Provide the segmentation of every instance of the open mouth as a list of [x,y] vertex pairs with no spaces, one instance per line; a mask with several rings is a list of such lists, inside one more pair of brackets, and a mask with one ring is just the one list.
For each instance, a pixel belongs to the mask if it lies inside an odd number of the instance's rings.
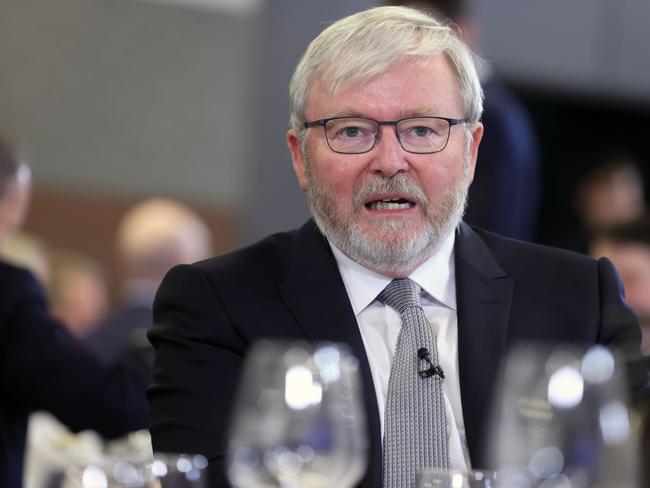
[[409,200],[402,198],[383,198],[385,199],[372,200],[365,203],[365,207],[369,210],[377,211],[390,210],[404,210],[409,209],[415,206],[415,203]]

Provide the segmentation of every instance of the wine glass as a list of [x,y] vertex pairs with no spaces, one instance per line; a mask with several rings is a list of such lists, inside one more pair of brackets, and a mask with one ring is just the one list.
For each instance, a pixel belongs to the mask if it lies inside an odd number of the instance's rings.
[[511,488],[554,488],[559,487],[586,488],[635,488],[639,486],[639,457],[638,420],[629,406],[626,378],[622,365],[608,349],[597,345],[583,352],[569,347],[548,348],[526,345],[514,349],[507,360],[502,390],[497,401],[493,419],[491,441],[491,464],[499,468],[497,486]]
[[206,458],[200,455],[155,453],[151,459],[145,460],[121,459],[108,456],[99,462],[81,466],[70,466],[65,472],[61,488],[208,488],[208,463]]
[[421,473],[418,479],[418,488],[497,488],[497,473],[493,471],[486,471],[478,470],[464,471],[440,469],[430,469]]
[[357,483],[364,474],[367,460],[367,441],[357,360],[345,345],[325,343],[314,346],[300,342],[284,342],[262,341],[253,346],[247,358],[235,407],[229,446],[228,476],[233,486],[249,488],[316,488],[327,487],[347,488]]

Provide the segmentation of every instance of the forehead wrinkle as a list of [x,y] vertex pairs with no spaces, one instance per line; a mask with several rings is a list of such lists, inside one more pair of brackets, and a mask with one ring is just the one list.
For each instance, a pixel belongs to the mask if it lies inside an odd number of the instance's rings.
[[439,116],[441,111],[439,108],[434,105],[430,105],[428,106],[412,110],[404,110],[400,111],[400,118],[418,117],[431,116]]
[[[432,116],[441,116],[439,109],[434,106],[428,106],[417,109],[400,109],[395,120],[400,120],[406,118]],[[374,119],[376,118],[365,112],[351,108],[342,108],[328,113],[324,118],[347,117],[353,117]]]
[[343,108],[338,110],[337,110],[330,113],[327,118],[340,117],[350,117],[367,118],[371,118],[359,110],[348,108]]

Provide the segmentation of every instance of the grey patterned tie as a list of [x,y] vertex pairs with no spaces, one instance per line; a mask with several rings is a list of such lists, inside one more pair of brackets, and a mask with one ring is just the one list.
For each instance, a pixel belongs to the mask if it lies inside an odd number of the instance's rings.
[[448,468],[449,463],[445,409],[442,391],[443,372],[438,367],[438,357],[436,341],[429,323],[420,304],[420,286],[409,279],[398,279],[393,281],[378,295],[378,300],[394,309],[400,314],[402,321],[390,375],[385,413],[384,454],[384,488],[415,488],[418,473],[427,468]]

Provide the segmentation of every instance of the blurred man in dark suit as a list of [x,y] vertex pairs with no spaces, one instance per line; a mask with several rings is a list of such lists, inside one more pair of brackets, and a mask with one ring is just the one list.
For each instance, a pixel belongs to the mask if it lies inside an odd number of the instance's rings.
[[[541,159],[535,130],[526,108],[516,95],[501,79],[488,62],[481,60],[477,66],[485,97],[483,114],[481,120],[485,129],[473,182],[469,192],[468,203],[464,219],[467,223],[498,233],[503,236],[530,241],[534,241],[541,193]],[[397,5],[406,5],[421,9],[440,19],[447,19],[456,25],[464,41],[476,50],[479,36],[479,27],[469,13],[466,0],[398,0],[390,3]]]
[[[486,467],[488,409],[500,380],[500,365],[514,344],[526,341],[637,347],[641,336],[635,316],[624,303],[617,274],[610,262],[510,239],[464,224],[462,217],[482,138],[482,90],[469,49],[448,26],[413,8],[381,7],[354,14],[331,24],[311,42],[295,71],[290,84],[290,125],[287,142],[298,183],[305,192],[314,218],[295,231],[276,234],[234,253],[172,269],[161,284],[154,307],[154,325],[149,335],[156,352],[150,399],[152,440],[155,450],[196,451],[209,457],[214,486],[226,486],[225,465],[232,402],[245,355],[253,342],[264,338],[345,342],[359,359],[369,436],[368,467],[359,487],[415,488],[417,474],[428,467],[464,469]],[[247,134],[252,143],[267,127],[262,119]],[[266,461],[249,452],[251,464],[263,466]],[[297,450],[296,463],[307,462],[308,455]]]
[[175,265],[194,262],[209,257],[212,252],[212,238],[208,227],[198,214],[186,205],[168,198],[151,198],[138,203],[129,209],[121,219],[116,232],[116,250],[122,278],[118,305],[91,335],[81,342],[106,364],[113,364],[121,357],[131,344],[146,341],[145,333],[152,323],[152,310],[155,293],[166,272]]
[[[50,316],[42,288],[30,272],[4,262],[0,262],[0,359],[0,485],[4,488],[22,488],[23,461],[27,420],[33,410],[48,410],[74,431],[91,428],[108,437],[116,437],[147,426],[148,410],[143,392],[149,382],[150,372],[148,361],[143,357],[133,356],[114,369],[105,368],[94,356],[76,343],[63,326]],[[0,245],[5,237],[21,224],[27,210],[30,190],[30,173],[28,167],[19,161],[14,150],[4,141],[0,140]]]
[[621,276],[626,292],[626,299],[639,318],[643,336],[641,348],[644,353],[650,356],[650,215],[635,220],[614,226],[602,231],[592,240],[590,253],[594,258],[607,257],[615,265]]

